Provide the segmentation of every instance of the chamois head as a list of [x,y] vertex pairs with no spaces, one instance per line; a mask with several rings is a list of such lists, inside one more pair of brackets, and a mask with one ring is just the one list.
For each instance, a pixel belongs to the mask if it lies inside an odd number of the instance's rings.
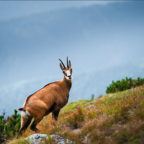
[[59,59],[60,61],[60,67],[63,72],[64,76],[67,80],[71,80],[72,78],[72,73],[71,62],[72,61],[68,60],[68,56],[67,59],[67,66],[65,66],[61,59]]

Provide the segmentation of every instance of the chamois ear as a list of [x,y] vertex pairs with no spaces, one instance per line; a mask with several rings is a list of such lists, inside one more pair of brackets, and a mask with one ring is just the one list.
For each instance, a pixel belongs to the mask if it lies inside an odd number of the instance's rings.
[[71,68],[71,61],[69,59],[69,68]]
[[64,70],[64,68],[60,62],[60,66],[61,70]]

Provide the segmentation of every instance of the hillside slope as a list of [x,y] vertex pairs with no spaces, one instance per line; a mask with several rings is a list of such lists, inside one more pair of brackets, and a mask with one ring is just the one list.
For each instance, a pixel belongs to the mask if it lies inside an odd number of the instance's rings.
[[[43,119],[38,126],[42,133],[51,134],[56,134],[74,141],[78,144],[136,144],[144,144],[144,85],[139,87],[118,93],[110,94],[104,96],[94,100],[81,100],[77,102],[70,103],[63,108],[60,114],[58,122],[52,120],[51,114]],[[26,137],[33,133],[29,128],[23,135],[22,137]]]

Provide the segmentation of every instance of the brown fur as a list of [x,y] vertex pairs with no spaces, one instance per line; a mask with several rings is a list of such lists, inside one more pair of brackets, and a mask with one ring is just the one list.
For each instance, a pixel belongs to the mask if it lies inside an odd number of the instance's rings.
[[67,102],[68,100],[69,93],[71,86],[71,80],[66,80],[64,77],[63,80],[57,82],[51,83],[52,84],[46,86],[38,91],[27,99],[25,104],[24,105],[23,109],[29,112],[30,114],[36,118],[40,119],[42,115],[43,116],[46,115],[50,112],[54,112],[61,109]]
[[[59,112],[62,107],[67,104],[68,101],[70,88],[71,88],[72,80],[68,80],[64,77],[62,80],[51,83],[45,86],[44,87],[28,97],[25,102],[23,108],[17,109],[25,112],[29,112],[30,116],[24,117],[25,116],[21,115],[21,128],[18,135],[19,135],[23,132],[22,131],[26,129],[30,123],[32,118],[34,118],[34,120],[30,128],[35,131],[38,132],[38,130],[36,127],[36,126],[43,118],[43,117],[47,115],[51,112],[54,119],[57,120]],[[71,69],[70,66],[69,69]],[[63,69],[62,69],[63,71],[65,70]]]

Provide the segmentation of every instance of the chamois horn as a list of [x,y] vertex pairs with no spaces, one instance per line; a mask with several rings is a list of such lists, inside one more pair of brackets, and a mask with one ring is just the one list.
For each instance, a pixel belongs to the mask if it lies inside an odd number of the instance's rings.
[[66,68],[64,64],[61,59],[59,59],[64,68]]
[[69,68],[68,55],[67,57],[67,67]]

